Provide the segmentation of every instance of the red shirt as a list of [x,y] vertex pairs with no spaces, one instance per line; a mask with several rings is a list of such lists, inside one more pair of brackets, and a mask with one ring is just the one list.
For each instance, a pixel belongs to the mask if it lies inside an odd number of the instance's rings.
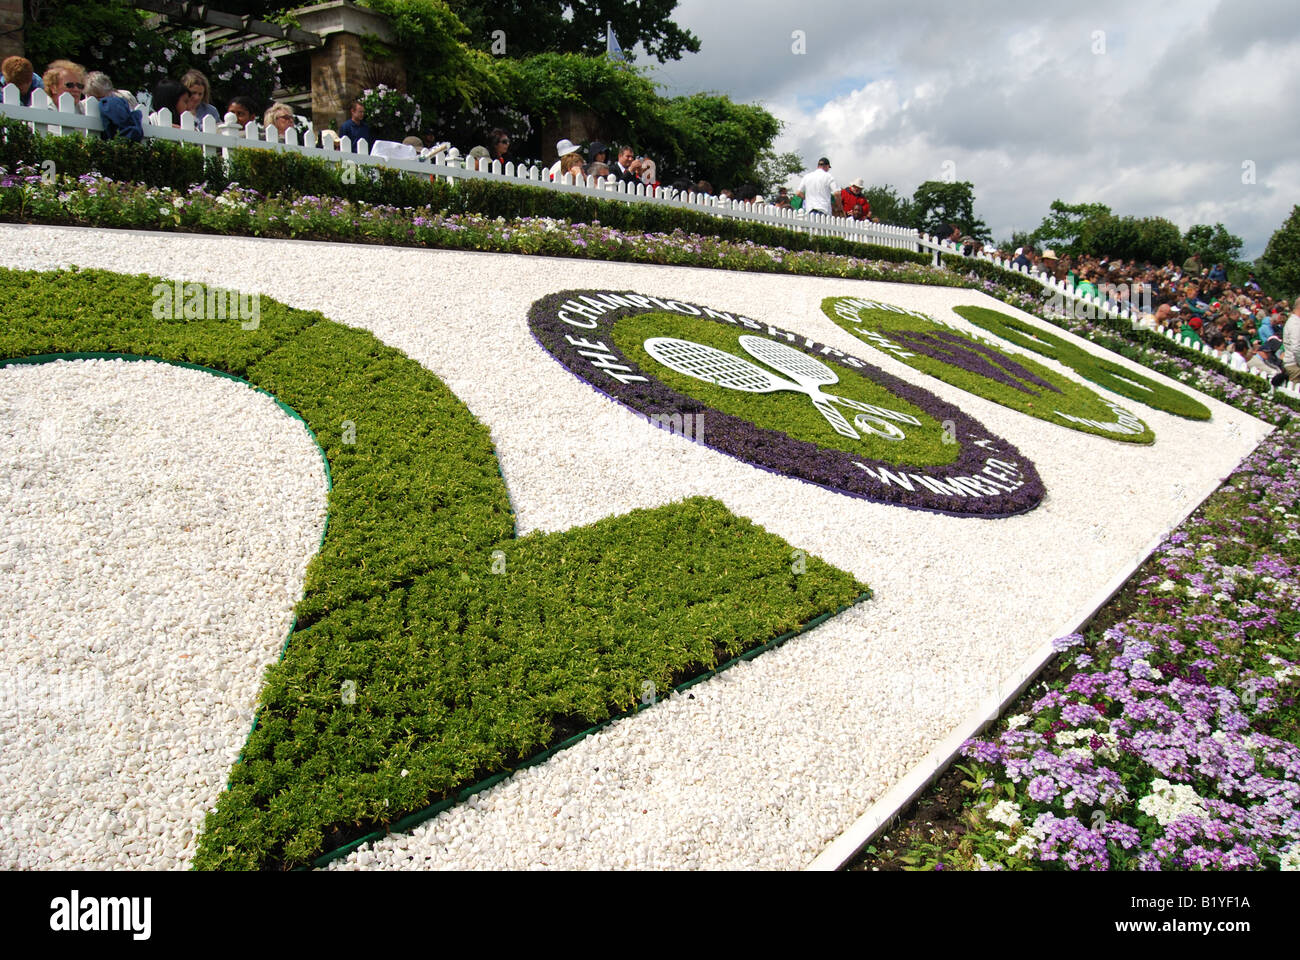
[[870,205],[865,195],[853,193],[851,189],[846,188],[841,191],[841,201],[845,216],[849,217],[853,216],[855,207],[861,206],[866,217],[870,217]]

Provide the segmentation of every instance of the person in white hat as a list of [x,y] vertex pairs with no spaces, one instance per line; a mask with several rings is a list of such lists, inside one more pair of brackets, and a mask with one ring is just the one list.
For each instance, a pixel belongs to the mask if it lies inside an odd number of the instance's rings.
[[841,205],[845,216],[858,220],[866,220],[870,218],[870,205],[863,193],[865,184],[863,178],[857,178],[841,191],[840,196]]
[[552,182],[559,177],[564,166],[565,159],[570,155],[582,156],[583,150],[581,146],[572,142],[567,137],[558,141],[556,145],[557,160],[548,171]]

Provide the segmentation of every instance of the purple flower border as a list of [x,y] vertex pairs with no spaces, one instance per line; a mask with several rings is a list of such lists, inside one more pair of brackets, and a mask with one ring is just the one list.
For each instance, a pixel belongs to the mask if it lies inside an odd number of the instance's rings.
[[[682,300],[665,300],[630,291],[579,289],[556,292],[535,302],[529,310],[529,327],[538,344],[562,365],[600,393],[649,418],[658,415],[708,414],[705,436],[697,442],[756,467],[854,497],[954,516],[1009,517],[1034,509],[1044,497],[1044,488],[1035,466],[1012,445],[988,431],[981,423],[930,393],[855,358],[861,365],[854,369],[818,352],[823,346],[797,334],[790,344],[828,364],[865,376],[938,421],[952,421],[962,445],[956,461],[940,466],[899,465],[828,449],[724,413],[671,389],[617,350],[610,335],[614,321],[661,308],[607,305],[597,318],[581,317],[596,326],[588,328],[567,324],[558,317],[565,304],[580,297],[631,296],[662,304],[664,312],[679,313],[666,304],[675,303],[701,311],[697,318],[729,325],[727,321],[703,315],[705,306]],[[914,473],[944,483],[955,477],[980,477],[990,457],[1014,463],[1023,483],[1015,489],[977,497],[940,493],[908,478],[912,490],[876,479],[882,468],[897,477]],[[624,383],[610,375],[594,381],[591,360],[565,337],[604,343],[624,367],[648,380]],[[784,336],[789,332],[761,322],[762,332]],[[855,460],[867,465],[875,476],[855,465]]]

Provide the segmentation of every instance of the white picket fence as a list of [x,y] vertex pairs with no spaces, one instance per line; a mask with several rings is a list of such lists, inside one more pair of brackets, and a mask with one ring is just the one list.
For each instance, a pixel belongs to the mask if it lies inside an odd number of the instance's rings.
[[[963,255],[961,246],[906,227],[810,215],[806,212],[698,194],[588,177],[578,183],[571,174],[552,182],[545,168],[461,158],[455,150],[407,159],[394,158],[360,140],[354,153],[349,138],[343,137],[337,147],[322,145],[321,134],[308,125],[302,136],[291,127],[282,139],[274,126],[262,127],[256,120],[242,128],[230,113],[219,123],[209,116],[200,129],[193,114],[184,112],[175,128],[168,109],[143,118],[144,137],[196,145],[207,155],[228,157],[230,149],[260,149],[286,151],[331,162],[395,169],[418,175],[456,179],[491,179],[591,196],[598,199],[654,203],[719,216],[758,222],[815,235],[834,236],[854,241],[933,254],[936,266],[942,254]],[[32,91],[31,106],[22,107],[17,86],[5,85],[0,100],[0,116],[27,122],[35,131],[46,134],[99,135],[104,128],[96,98],[88,97],[80,104],[65,92],[56,106],[43,90]],[[1065,284],[1040,271],[1015,267],[1009,260],[981,253],[972,255],[1008,271],[1025,274],[1064,298],[1072,307],[1081,301],[1097,314],[1125,320],[1138,327],[1142,322],[1126,308],[1095,297],[1079,297]],[[1202,344],[1201,351],[1232,367],[1231,351],[1217,352]],[[1300,398],[1294,389],[1284,386],[1283,391]]]
[[[242,129],[230,113],[221,124],[209,117],[201,129],[190,112],[182,113],[178,127],[173,127],[171,114],[163,109],[154,118],[144,117],[144,137],[199,145],[206,154],[228,156],[230,149],[247,148],[282,150],[337,163],[354,162],[360,166],[386,167],[420,175],[461,179],[486,178],[586,195],[599,199],[655,203],[720,216],[759,222],[816,235],[833,236],[900,249],[937,252],[936,242],[913,229],[841,218],[819,217],[771,205],[741,202],[691,192],[679,194],[674,189],[585,177],[578,183],[571,174],[552,182],[545,167],[463,159],[455,151],[401,160],[375,152],[363,139],[356,147],[344,137],[337,148],[322,145],[320,134],[309,125],[301,137],[292,127],[281,141],[277,129],[252,122]],[[42,90],[33,91],[31,107],[22,107],[16,86],[4,87],[0,115],[29,122],[40,133],[92,135],[104,130],[96,99],[86,97],[83,114],[71,94],[63,94],[56,108]]]

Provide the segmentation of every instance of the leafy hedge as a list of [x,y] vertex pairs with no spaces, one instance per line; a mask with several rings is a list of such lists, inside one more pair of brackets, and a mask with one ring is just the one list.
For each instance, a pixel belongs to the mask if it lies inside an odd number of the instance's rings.
[[619,230],[657,233],[677,230],[798,251],[815,251],[897,263],[930,264],[930,256],[914,251],[830,237],[809,235],[795,230],[652,203],[605,200],[544,187],[469,178],[450,183],[386,168],[358,166],[349,184],[342,164],[278,150],[232,149],[228,169],[216,158],[205,159],[197,147],[153,140],[138,144],[89,137],[34,134],[22,123],[0,118],[0,166],[13,170],[23,163],[41,166],[49,159],[59,175],[75,177],[94,171],[116,181],[183,190],[203,182],[211,192],[221,192],[235,182],[269,197],[312,196],[402,207],[430,206],[445,213],[475,213],[490,217],[546,217],[578,223],[597,222]]
[[[262,298],[260,326],[244,331],[238,321],[153,319],[153,280],[98,271],[43,273],[0,270],[0,359],[61,352],[126,352],[201,365],[243,377],[299,412],[326,452],[332,475],[327,536],[309,567],[296,627],[281,662],[268,669],[255,729],[199,840],[195,868],[246,869],[294,866],[451,794],[491,772],[507,769],[578,728],[634,707],[649,681],[660,691],[865,596],[866,586],[813,557],[795,574],[790,544],[733,515],[717,501],[699,498],[597,522],[579,530],[514,539],[509,502],[486,428],[427,370],[368,334]],[[346,681],[355,683],[355,703],[342,695]]]
[[1026,349],[1054,359],[1070,367],[1086,379],[1121,395],[1174,415],[1196,420],[1210,420],[1212,414],[1203,404],[1178,390],[1159,383],[1103,358],[1092,354],[1059,337],[1005,314],[984,307],[958,306],[953,311],[977,326]]
[[[890,355],[909,366],[979,396],[1028,415],[1061,426],[1126,442],[1153,443],[1156,435],[1139,419],[1130,429],[1116,423],[1116,412],[1094,391],[1020,355],[1012,356],[929,318],[864,305],[852,298],[826,298],[821,307],[831,320],[877,349],[885,349],[872,333],[895,346]],[[1070,421],[1062,413],[1079,419]]]

